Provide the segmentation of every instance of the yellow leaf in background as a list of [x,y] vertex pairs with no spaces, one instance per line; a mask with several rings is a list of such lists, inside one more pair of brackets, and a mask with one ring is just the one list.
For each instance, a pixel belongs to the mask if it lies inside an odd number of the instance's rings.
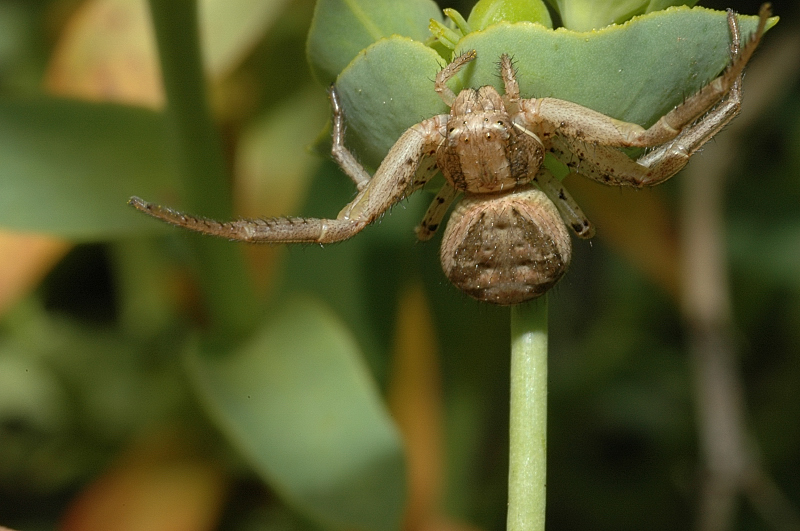
[[27,292],[35,287],[49,271],[67,252],[72,247],[67,241],[60,239],[41,235],[0,232],[0,315],[10,308],[12,304],[24,296]]
[[63,531],[208,531],[216,529],[228,488],[225,474],[217,463],[188,446],[185,434],[161,432],[144,439],[131,448],[107,471],[76,497],[67,511],[59,527]]
[[414,283],[407,286],[399,299],[390,383],[387,397],[392,415],[402,434],[406,448],[409,496],[405,511],[403,529],[407,531],[481,531],[477,528],[457,521],[443,514],[441,505],[444,487],[444,404],[439,354],[432,313],[421,284]]
[[678,247],[676,223],[663,200],[660,190],[648,189],[619,188],[604,186],[584,178],[570,176],[566,182],[577,201],[583,206],[588,215],[602,231],[598,231],[598,236],[624,256],[648,278],[676,300],[679,294],[679,275],[680,253]]
[[[109,101],[158,108],[164,106],[164,98],[155,37],[146,0],[89,0],[80,6],[68,21],[57,43],[46,74],[45,85],[50,92],[57,95],[100,101]],[[198,13],[205,66],[210,78],[217,80],[234,70],[271,26],[289,0],[201,0]]]
[[394,350],[388,398],[391,412],[401,431],[406,445],[408,482],[410,491],[405,519],[405,528],[417,529],[437,515],[442,496],[443,470],[443,403],[438,353],[432,315],[422,287],[415,283],[404,291],[399,302]]
[[164,96],[153,30],[146,2],[142,0],[90,0],[82,5],[68,21],[56,46],[46,73],[45,86],[53,94],[97,101],[107,101],[159,108],[164,105]]

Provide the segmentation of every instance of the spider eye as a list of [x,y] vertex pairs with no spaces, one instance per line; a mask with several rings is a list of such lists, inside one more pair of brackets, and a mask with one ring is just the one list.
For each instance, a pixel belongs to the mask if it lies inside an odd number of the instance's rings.
[[501,126],[505,125],[504,124],[502,120],[498,120],[497,123],[497,125]]

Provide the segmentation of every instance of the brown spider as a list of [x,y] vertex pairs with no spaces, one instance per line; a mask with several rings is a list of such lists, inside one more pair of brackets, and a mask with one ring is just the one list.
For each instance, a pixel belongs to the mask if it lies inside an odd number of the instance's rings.
[[[188,215],[132,197],[129,203],[137,209],[159,219],[201,233],[247,242],[304,242],[333,243],[351,238],[404,198],[423,186],[439,170],[446,180],[416,231],[420,241],[430,239],[459,192],[465,195],[451,214],[441,245],[442,270],[454,285],[476,299],[502,305],[516,304],[542,295],[564,275],[571,258],[571,242],[564,220],[580,238],[592,238],[595,230],[571,196],[541,163],[548,151],[577,173],[606,184],[637,187],[657,185],[674,175],[687,163],[688,159],[738,113],[741,101],[741,74],[762,36],[771,9],[767,3],[761,8],[758,28],[741,49],[737,17],[729,10],[731,64],[722,74],[648,128],[620,121],[572,102],[551,98],[521,99],[511,60],[504,54],[500,59],[500,70],[506,93],[502,97],[492,86],[462,90],[457,96],[445,84],[466,64],[477,57],[474,50],[459,56],[435,76],[435,90],[451,109],[450,115],[436,115],[409,128],[395,143],[372,178],[344,146],[344,117],[335,87],[329,91],[333,114],[332,155],[360,192],[334,219],[293,218],[243,219],[224,223]],[[653,148],[635,161],[618,149],[625,147]]]

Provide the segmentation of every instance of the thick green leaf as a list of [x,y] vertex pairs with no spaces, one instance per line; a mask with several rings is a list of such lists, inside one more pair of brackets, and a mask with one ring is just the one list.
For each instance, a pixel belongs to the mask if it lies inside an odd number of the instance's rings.
[[[728,62],[729,33],[725,13],[701,8],[678,7],[638,17],[625,24],[587,33],[579,33],[563,29],[551,30],[532,23],[500,23],[466,35],[458,44],[456,53],[475,48],[479,55],[451,85],[456,90],[465,86],[493,85],[502,90],[496,63],[503,52],[513,56],[523,97],[555,97],[579,103],[614,117],[644,125],[650,124],[718,74]],[[406,39],[394,38],[377,42],[357,57],[342,73],[337,81],[349,127],[348,141],[363,160],[374,166],[405,129],[427,117],[447,110],[433,89],[437,55],[420,44]],[[755,29],[757,17],[740,18],[744,39]]]
[[358,348],[350,334],[325,307],[311,299],[295,299],[281,309],[281,313],[239,351],[222,358],[191,352],[188,357],[191,375],[212,416],[252,465],[288,502],[315,519],[335,528],[378,530],[399,529],[405,495],[405,477],[400,439],[361,360]]
[[44,99],[34,101],[0,102],[0,227],[13,230],[39,232],[81,240],[114,238],[139,232],[143,229],[158,230],[159,226],[133,211],[125,203],[132,194],[157,199],[177,197],[177,174],[174,155],[169,148],[163,115],[143,109],[106,104],[95,104],[64,100]]
[[441,12],[433,0],[405,0],[401,2],[393,0],[318,0],[316,5],[307,43],[308,60],[317,79],[325,85],[332,83],[339,74],[358,53],[380,39],[394,35],[406,36],[419,41],[425,41],[429,36],[428,29],[429,19],[441,20],[442,16]]

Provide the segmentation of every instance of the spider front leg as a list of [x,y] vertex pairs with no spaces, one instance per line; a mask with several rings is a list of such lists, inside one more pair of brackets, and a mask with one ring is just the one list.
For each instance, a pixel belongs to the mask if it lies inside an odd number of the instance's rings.
[[[343,169],[361,189],[357,196],[341,210],[336,219],[299,218],[243,219],[227,222],[221,222],[191,215],[143,201],[135,196],[128,203],[138,210],[168,223],[197,232],[238,241],[258,243],[287,243],[296,242],[319,243],[331,243],[349,239],[379,217],[393,205],[421,186],[416,177],[421,168],[429,175],[431,169],[421,163],[430,158],[443,134],[447,121],[447,115],[439,115],[413,126],[404,133],[391,149],[372,178],[340,143],[338,154],[333,154],[337,161],[345,161]],[[335,89],[331,89],[331,100],[334,106],[334,123],[341,113]]]
[[[726,97],[714,108],[693,125],[684,129],[674,138],[634,161],[612,146],[620,145],[614,142],[588,143],[585,138],[578,139],[573,135],[566,134],[554,136],[552,140],[553,151],[556,157],[579,173],[603,183],[638,187],[657,185],[671,177],[686,165],[690,157],[738,114],[742,99],[741,85],[742,69],[758,44],[770,13],[769,5],[765,4],[761,9],[758,28],[742,50],[739,45],[740,37],[738,24],[735,15],[729,10],[728,19],[731,36],[731,65],[724,74],[705,87],[697,94],[660,119],[653,127],[643,132],[639,139],[658,139],[658,131],[675,130],[663,126],[676,116],[683,116],[682,120],[688,120],[689,113],[686,109],[692,107],[698,108],[705,100],[708,92],[720,93]],[[622,145],[648,145],[635,142]],[[730,76],[735,73],[736,77],[731,80]]]
[[693,154],[724,127],[738,113],[741,103],[740,83],[736,82],[728,96],[722,103],[693,126],[684,131],[675,139],[634,160],[619,150],[608,146],[592,144],[573,138],[557,136],[551,139],[552,150],[554,155],[574,171],[599,182],[612,185],[640,187],[657,185],[672,177],[686,165]]
[[[615,147],[651,147],[663,144],[673,139],[724,98],[738,82],[744,68],[759,44],[771,12],[769,4],[764,4],[760,9],[757,29],[742,48],[738,47],[739,35],[738,21],[734,12],[728,11],[728,22],[732,40],[737,42],[732,48],[732,62],[723,73],[661,118],[647,130],[639,125],[614,119],[575,103],[551,98],[520,100],[523,121],[532,129],[540,129],[548,135],[559,135],[571,138],[579,138],[584,142]],[[739,109],[730,111],[728,121]]]

